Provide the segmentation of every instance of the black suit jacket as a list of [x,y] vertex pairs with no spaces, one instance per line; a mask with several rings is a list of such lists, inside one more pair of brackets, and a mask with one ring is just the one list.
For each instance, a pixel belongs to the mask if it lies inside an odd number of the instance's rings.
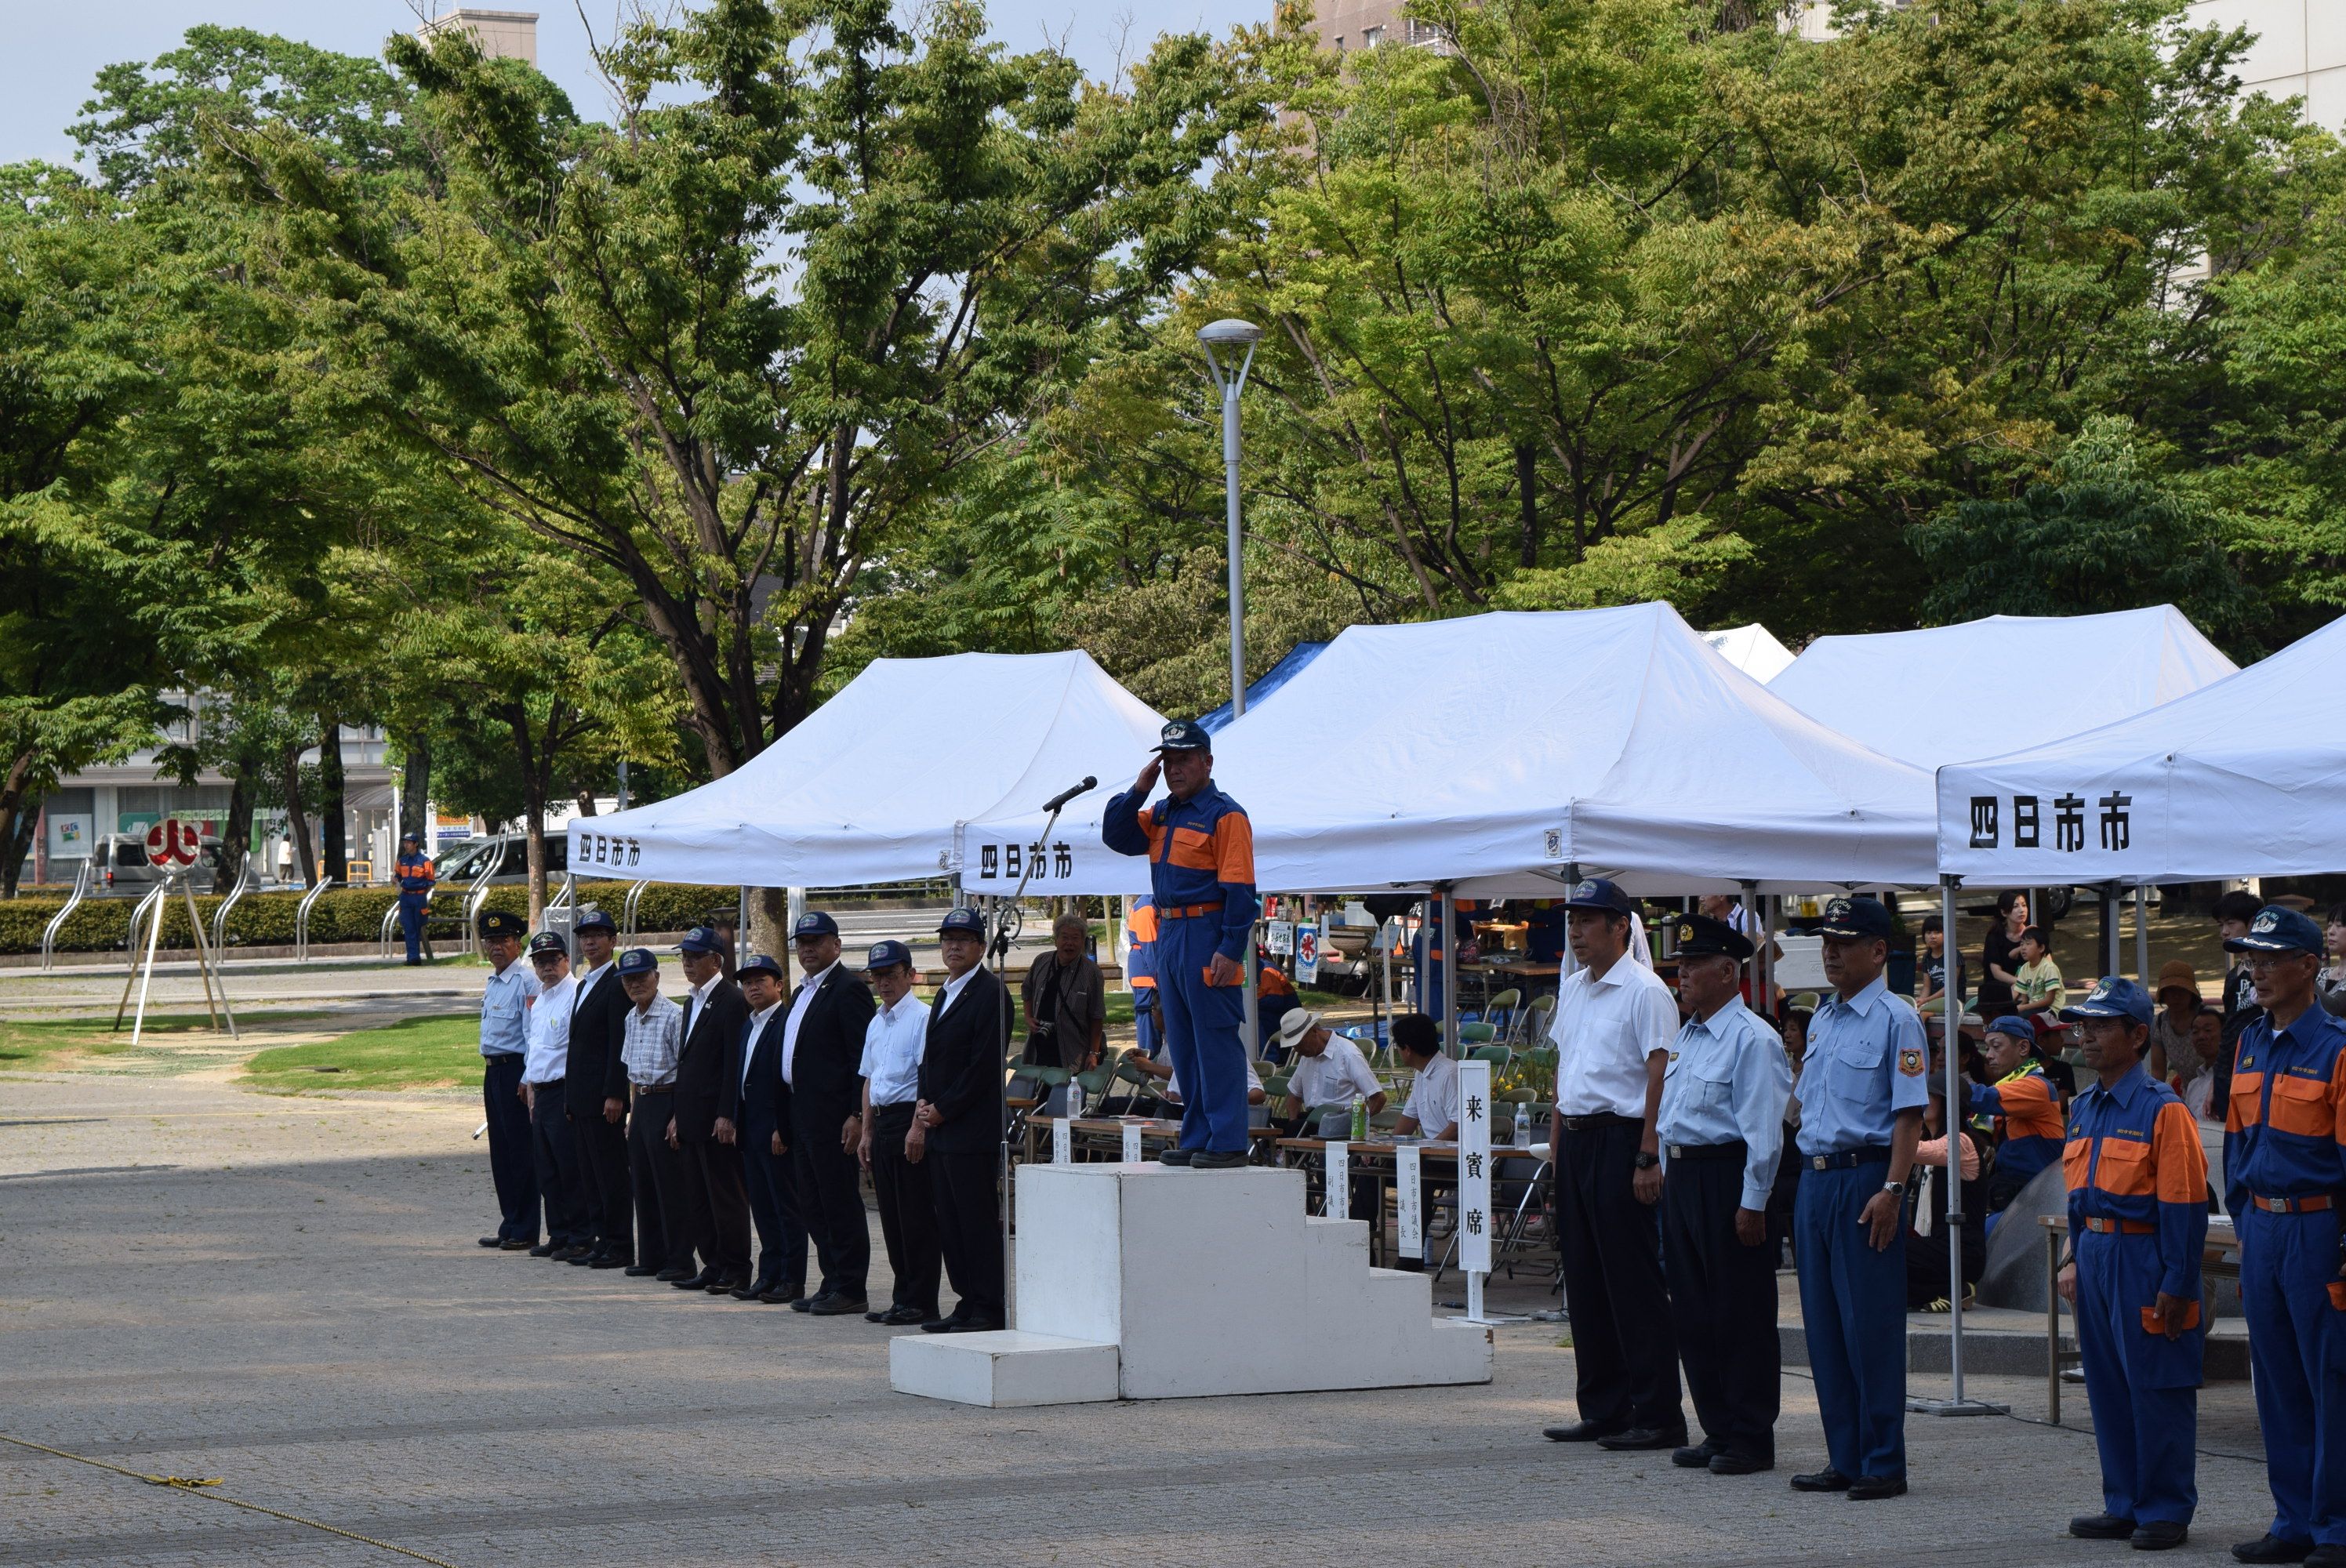
[[793,1141],[790,1125],[790,1088],[781,1079],[780,1069],[781,1044],[787,1023],[788,1004],[776,1006],[750,1055],[745,1081],[739,1073],[742,1052],[747,1048],[749,1033],[756,1024],[746,1010],[734,1047],[734,1061],[742,1098],[738,1124],[744,1128],[760,1113],[772,1118],[771,1128],[782,1132],[786,1145]]
[[576,1002],[572,1017],[566,1069],[567,1104],[574,1115],[601,1114],[601,1102],[613,1098],[627,1101],[627,1079],[622,1054],[627,1015],[632,1009],[614,964],[609,965],[591,991]]
[[[862,1089],[860,1067],[868,1025],[877,1008],[868,986],[842,964],[835,964],[824,977],[803,1018],[790,1060],[790,1114],[808,1118],[815,1130],[828,1129],[834,1143],[844,1119],[860,1112]],[[802,982],[768,1028],[779,1060],[789,1013],[805,987]]]
[[933,1001],[918,1080],[920,1098],[934,1106],[944,1119],[928,1134],[928,1146],[940,1152],[966,1153],[994,1150],[1003,1135],[1001,1105],[1009,1034],[1005,989],[992,971],[980,967],[941,1019]]
[[673,1112],[679,1139],[707,1139],[712,1135],[716,1118],[739,1121],[740,1045],[749,1009],[737,986],[729,980],[720,980],[710,992],[707,1003],[693,1008],[689,1027],[678,1056]]

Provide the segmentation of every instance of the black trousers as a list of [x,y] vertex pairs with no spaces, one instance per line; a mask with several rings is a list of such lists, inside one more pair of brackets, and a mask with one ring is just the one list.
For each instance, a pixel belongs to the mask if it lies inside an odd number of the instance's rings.
[[1578,1413],[1583,1420],[1618,1430],[1639,1428],[1673,1431],[1684,1427],[1674,1338],[1659,1251],[1657,1207],[1637,1201],[1632,1186],[1642,1122],[1623,1116],[1593,1116],[1556,1132],[1556,1196],[1563,1282],[1576,1353]]
[[932,1318],[937,1316],[942,1258],[929,1166],[907,1161],[903,1155],[904,1135],[911,1124],[913,1104],[910,1102],[873,1107],[872,1121],[872,1172],[884,1241],[893,1278],[892,1306],[917,1308]]
[[533,1161],[530,1112],[518,1093],[525,1057],[517,1053],[503,1053],[484,1058],[483,1093],[493,1181],[501,1216],[497,1235],[504,1239],[536,1243],[539,1230],[539,1193]]
[[590,1089],[572,1097],[567,1108],[581,1173],[581,1188],[595,1247],[599,1250],[626,1252],[630,1245],[632,1227],[626,1120],[614,1124],[604,1119],[602,1097]]
[[822,1273],[821,1290],[856,1298],[865,1295],[870,1258],[869,1229],[862,1200],[859,1163],[842,1147],[842,1130],[852,1108],[801,1095],[792,1099],[793,1135],[790,1140],[800,1212],[814,1245]]
[[750,1218],[738,1151],[712,1137],[684,1140],[675,1155],[685,1245],[698,1253],[704,1265],[729,1280],[748,1282]]
[[635,1259],[640,1264],[666,1268],[692,1267],[691,1233],[678,1153],[667,1143],[667,1130],[673,1115],[673,1091],[669,1089],[636,1090],[627,1127],[627,1151],[633,1196]]
[[1745,1151],[1739,1142],[1726,1156],[1678,1157],[1669,1162],[1660,1209],[1662,1248],[1673,1323],[1689,1394],[1705,1439],[1735,1454],[1773,1464],[1773,1431],[1780,1403],[1775,1249],[1768,1241],[1746,1247],[1734,1233],[1741,1199]]
[[776,1122],[769,1110],[752,1110],[740,1126],[740,1158],[746,1197],[759,1243],[753,1283],[760,1289],[783,1288],[803,1293],[805,1288],[808,1237],[798,1209],[791,1153],[776,1156],[771,1151]]
[[931,1148],[922,1163],[928,1166],[943,1261],[959,1298],[954,1316],[997,1324],[1005,1321],[1005,1310],[997,1185],[998,1150],[992,1148],[968,1153],[942,1153]]
[[578,1157],[575,1130],[566,1113],[566,1084],[562,1079],[534,1086],[535,1105],[530,1113],[530,1144],[536,1188],[542,1196],[547,1240],[559,1247],[591,1245],[595,1237],[586,1203],[586,1182]]

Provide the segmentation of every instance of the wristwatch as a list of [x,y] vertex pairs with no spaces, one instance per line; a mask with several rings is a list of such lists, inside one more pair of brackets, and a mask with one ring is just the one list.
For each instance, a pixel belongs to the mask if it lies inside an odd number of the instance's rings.
[[1660,1164],[1659,1156],[1652,1152],[1639,1151],[1635,1157],[1635,1168],[1640,1171],[1655,1168]]
[[1885,1181],[1882,1190],[1889,1193],[1902,1194],[1905,1188],[1905,1183],[1894,1181]]

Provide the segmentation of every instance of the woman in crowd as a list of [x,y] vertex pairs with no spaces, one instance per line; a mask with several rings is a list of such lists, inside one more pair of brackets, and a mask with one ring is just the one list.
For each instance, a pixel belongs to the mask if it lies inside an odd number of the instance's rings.
[[2030,911],[2025,892],[2008,890],[1997,898],[1998,921],[1991,925],[1984,943],[1982,977],[1974,1008],[1986,1022],[2014,1012],[2014,989],[2022,962],[2018,954],[2021,939],[2029,927]]

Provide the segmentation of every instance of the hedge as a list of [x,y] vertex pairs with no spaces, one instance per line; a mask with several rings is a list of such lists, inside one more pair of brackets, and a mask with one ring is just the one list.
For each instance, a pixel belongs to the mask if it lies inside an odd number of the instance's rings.
[[[312,907],[309,933],[312,944],[370,942],[379,940],[383,916],[396,901],[396,891],[386,889],[331,890]],[[638,932],[673,932],[732,913],[736,906],[730,890],[657,882],[646,888],[637,909]],[[225,938],[230,947],[291,946],[301,891],[250,893],[231,911]],[[136,898],[87,899],[57,935],[56,951],[101,951],[124,948]],[[37,952],[43,930],[66,901],[55,898],[24,898],[0,903],[0,953]],[[185,899],[175,894],[168,904],[159,942],[166,949],[191,949]],[[444,891],[434,900],[431,934],[436,939],[458,937],[458,891]],[[484,907],[527,915],[527,888],[518,883],[494,887]],[[611,896],[601,904],[617,921],[623,912],[625,884],[610,884]],[[208,923],[221,900],[199,895],[195,902]]]

